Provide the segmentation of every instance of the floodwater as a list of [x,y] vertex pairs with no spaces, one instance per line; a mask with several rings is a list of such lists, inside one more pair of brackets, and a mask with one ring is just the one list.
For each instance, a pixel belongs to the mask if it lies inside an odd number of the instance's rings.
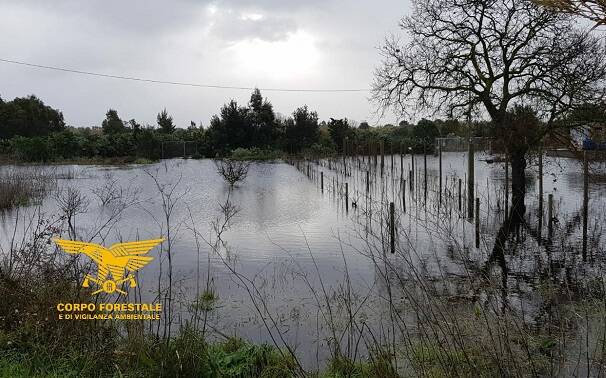
[[[369,253],[380,249],[389,252],[388,203],[394,202],[396,224],[396,248],[407,256],[401,265],[417,265],[429,277],[457,276],[469,271],[469,263],[479,268],[489,261],[495,234],[503,220],[505,171],[503,165],[484,162],[488,155],[476,154],[475,190],[480,200],[481,247],[474,247],[474,225],[458,212],[458,179],[462,180],[463,212],[466,207],[466,153],[443,153],[442,168],[444,196],[441,203],[437,194],[439,169],[437,157],[427,156],[428,194],[425,201],[423,156],[415,156],[416,173],[412,193],[408,181],[402,194],[402,179],[409,180],[412,158],[395,156],[393,169],[387,155],[383,174],[365,159],[348,159],[348,176],[344,176],[341,161],[315,163],[300,162],[298,167],[283,162],[251,164],[247,179],[229,193],[229,200],[237,210],[221,239],[226,243],[219,248],[211,248],[217,237],[214,225],[222,222],[221,206],[228,198],[229,189],[217,172],[213,160],[167,160],[152,165],[120,167],[88,166],[53,166],[36,168],[57,174],[57,185],[41,202],[3,215],[0,221],[0,244],[5,252],[11,240],[28,236],[27,225],[35,214],[53,220],[60,216],[58,198],[70,188],[78,190],[85,200],[73,222],[76,239],[93,241],[108,246],[115,242],[167,237],[167,228],[171,229],[175,324],[189,317],[188,306],[205,287],[209,271],[211,286],[218,298],[209,314],[209,326],[225,335],[236,335],[258,342],[271,342],[277,327],[308,368],[321,366],[327,357],[326,332],[312,288],[319,294],[322,285],[330,298],[342,292],[347,277],[358,298],[373,293],[361,304],[359,315],[371,321],[385,317],[384,283]],[[555,234],[564,238],[558,228],[577,218],[582,208],[583,173],[581,165],[575,160],[544,158],[544,213],[547,214],[547,194],[554,194]],[[532,277],[541,271],[541,262],[559,260],[566,252],[553,243],[547,255],[531,256],[524,253],[508,256],[510,289],[500,301],[506,301],[533,317],[543,305],[534,293]],[[589,226],[592,243],[590,263],[568,257],[566,263],[600,275],[604,242],[601,236],[606,194],[606,183],[592,179],[589,194]],[[155,259],[139,272],[137,293],[146,301],[156,301],[159,272],[165,284],[168,265],[166,242],[151,252]],[[531,227],[536,227],[538,202],[535,160],[530,166],[527,203]],[[572,245],[579,245],[580,225],[577,221],[567,235]],[[448,251],[454,245],[465,254],[465,259]],[[366,191],[366,169],[371,169],[369,195]],[[170,211],[168,226],[161,191]],[[2,169],[28,170],[33,168],[16,166]],[[344,182],[348,182],[348,202],[345,201]],[[320,172],[324,172],[324,189],[320,187]],[[544,220],[542,234],[547,236],[547,226]]]

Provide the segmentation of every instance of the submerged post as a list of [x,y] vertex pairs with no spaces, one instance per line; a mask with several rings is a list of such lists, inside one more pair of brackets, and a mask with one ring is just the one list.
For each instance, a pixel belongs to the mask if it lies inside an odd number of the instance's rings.
[[393,173],[394,167],[394,157],[393,142],[390,142],[390,149],[391,165],[391,169]]
[[474,152],[474,148],[472,139],[470,137],[468,145],[468,178],[467,182],[468,186],[467,191],[468,213],[468,218],[473,220],[474,214],[474,188],[475,182]]
[[389,206],[390,218],[390,250],[393,255],[395,252],[395,207],[393,202],[390,202]]
[[369,172],[367,169],[366,174],[366,191],[369,192]]
[[583,260],[586,260],[587,248],[588,211],[589,194],[588,193],[589,179],[588,181],[589,174],[587,154],[588,152],[584,151],[583,158],[584,181],[583,190],[583,214],[582,244],[582,250]]
[[403,211],[406,212],[406,181],[407,180],[403,179],[402,186],[402,195],[403,207]]
[[345,197],[346,207],[346,211],[348,211],[348,184],[346,181],[345,186]]
[[323,193],[324,189],[324,174],[322,170],[320,174],[321,178],[320,176],[321,180],[321,190]]
[[411,170],[409,170],[409,188],[411,195],[414,195],[413,186],[413,171]]
[[411,151],[411,172],[410,183],[411,189],[412,189],[414,181],[415,169],[415,164],[414,151]]
[[505,171],[505,198],[504,205],[505,213],[505,217],[506,219],[508,215],[509,203],[509,156],[506,152]]
[[479,198],[476,198],[475,203],[475,242],[476,248],[480,248],[480,218],[479,214],[480,202]]
[[380,164],[381,170],[381,175],[383,174],[384,166],[384,142],[382,139],[380,142],[380,146],[381,162],[381,166]]
[[400,167],[401,175],[403,176],[403,144],[401,141],[400,146]]
[[440,206],[442,202],[442,189],[443,185],[442,180],[442,144],[441,140],[438,139],[438,143],[439,163],[439,202]]
[[542,238],[543,216],[543,157],[543,153],[541,148],[539,148],[538,166],[539,174],[538,172],[539,178],[539,200],[538,223],[538,242],[540,246],[542,243]]
[[548,196],[548,239],[551,240],[553,233],[553,195],[551,192]]
[[424,204],[426,207],[427,203],[427,156],[426,143],[425,139],[423,143],[424,163]]
[[462,181],[459,177],[458,182],[458,208],[459,214],[462,210]]

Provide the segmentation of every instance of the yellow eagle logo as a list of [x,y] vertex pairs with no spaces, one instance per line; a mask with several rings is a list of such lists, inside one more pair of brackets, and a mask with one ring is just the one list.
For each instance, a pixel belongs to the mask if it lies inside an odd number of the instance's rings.
[[84,242],[58,239],[52,239],[61,249],[70,254],[78,254],[83,253],[86,255],[98,265],[98,269],[97,278],[87,274],[82,284],[83,287],[89,287],[89,282],[91,281],[98,285],[99,289],[93,292],[93,295],[103,292],[110,294],[114,292],[125,294],[127,293],[118,287],[126,282],[132,287],[136,287],[137,283],[135,277],[129,273],[125,278],[125,271],[134,272],[142,268],[154,259],[152,257],[144,255],[153,248],[164,241],[164,239],[156,239],[141,241],[114,244],[109,249],[97,244]]

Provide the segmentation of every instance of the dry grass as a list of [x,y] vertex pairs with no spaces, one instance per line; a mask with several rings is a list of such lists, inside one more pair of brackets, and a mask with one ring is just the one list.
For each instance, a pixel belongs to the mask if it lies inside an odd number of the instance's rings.
[[9,210],[19,206],[27,205],[28,203],[41,197],[45,192],[52,180],[52,178],[44,173],[40,170],[23,170],[7,169],[0,172],[0,211]]

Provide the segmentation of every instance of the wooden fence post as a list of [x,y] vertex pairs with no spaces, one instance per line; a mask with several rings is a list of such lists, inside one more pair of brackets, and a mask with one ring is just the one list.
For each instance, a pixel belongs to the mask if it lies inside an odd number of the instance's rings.
[[473,220],[474,214],[474,202],[475,170],[474,163],[475,165],[474,154],[474,147],[472,139],[470,137],[468,145],[468,178],[467,182],[468,186],[467,191],[468,213],[468,218]]
[[476,198],[475,205],[475,242],[476,248],[479,248],[480,246],[480,202],[479,198]]
[[324,174],[322,170],[321,175],[321,190],[323,193],[324,189]]
[[390,249],[392,254],[396,253],[395,252],[395,207],[393,202],[390,202],[389,206],[390,218]]

